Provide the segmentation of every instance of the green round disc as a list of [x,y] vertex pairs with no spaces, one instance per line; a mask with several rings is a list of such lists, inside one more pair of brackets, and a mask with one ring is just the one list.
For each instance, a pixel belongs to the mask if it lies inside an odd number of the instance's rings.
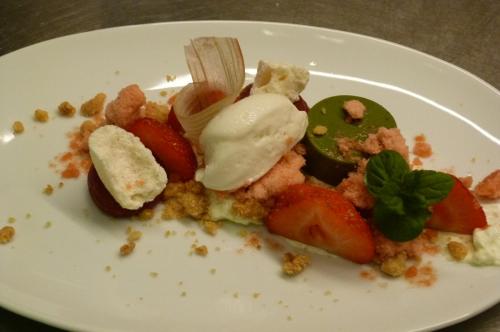
[[[343,137],[359,141],[364,141],[370,133],[376,133],[380,127],[392,128],[396,127],[396,122],[390,113],[381,105],[371,100],[362,97],[349,95],[340,95],[324,99],[314,105],[308,113],[308,118],[309,124],[304,141],[307,149],[306,161],[306,172],[311,175],[331,185],[337,185],[351,171],[355,170],[358,161],[361,156],[359,153],[354,153],[347,157],[342,156],[337,146],[336,139]],[[343,107],[344,101],[357,100],[364,104],[366,111],[363,118],[359,120],[346,121],[347,114]],[[314,128],[319,125],[327,128],[326,134],[322,135],[315,135],[313,132]]]

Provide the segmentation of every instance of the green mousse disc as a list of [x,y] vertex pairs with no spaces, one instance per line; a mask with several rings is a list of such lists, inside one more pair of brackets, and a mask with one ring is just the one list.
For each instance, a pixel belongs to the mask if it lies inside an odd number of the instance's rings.
[[[336,139],[342,137],[363,142],[370,133],[376,133],[380,127],[395,128],[396,122],[390,113],[381,105],[371,100],[362,97],[349,95],[340,95],[324,99],[314,105],[308,113],[309,124],[304,141],[307,149],[306,162],[306,172],[322,181],[335,186],[350,172],[355,169],[361,153],[354,153],[345,157],[339,151]],[[347,112],[343,109],[344,101],[357,100],[364,104],[366,110],[363,118],[359,120],[347,121]],[[325,126],[327,130],[326,134],[322,135],[313,134],[313,130],[318,126]]]

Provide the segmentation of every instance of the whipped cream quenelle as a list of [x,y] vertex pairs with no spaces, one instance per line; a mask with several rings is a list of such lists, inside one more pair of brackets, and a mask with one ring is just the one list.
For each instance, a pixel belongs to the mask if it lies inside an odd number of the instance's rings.
[[252,95],[241,100],[225,108],[210,121],[201,133],[199,141],[205,157],[205,168],[197,171],[196,180],[202,182],[206,188],[217,190],[234,190],[252,183],[257,180],[273,167],[285,153],[289,151],[304,136],[308,122],[306,113],[297,110],[287,97],[277,94],[268,93]]
[[89,151],[94,166],[102,182],[113,197],[123,208],[133,210],[140,208],[145,203],[151,201],[162,192],[167,183],[167,175],[165,171],[156,161],[151,151],[144,146],[139,138],[119,127],[112,125],[106,125],[95,130],[89,137]]

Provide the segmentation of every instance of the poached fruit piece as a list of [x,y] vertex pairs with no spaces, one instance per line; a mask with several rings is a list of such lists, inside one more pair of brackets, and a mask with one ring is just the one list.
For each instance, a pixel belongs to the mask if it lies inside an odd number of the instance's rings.
[[143,207],[139,209],[133,210],[122,208],[109,192],[99,177],[97,172],[94,166],[91,166],[87,179],[88,190],[91,197],[96,206],[104,213],[113,217],[120,218],[127,218],[139,214],[143,210],[153,208],[161,199],[162,194],[158,195],[153,201],[145,203]]

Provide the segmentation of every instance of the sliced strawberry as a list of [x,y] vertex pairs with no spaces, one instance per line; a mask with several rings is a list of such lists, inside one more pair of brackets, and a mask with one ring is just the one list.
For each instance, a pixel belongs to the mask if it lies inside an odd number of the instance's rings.
[[124,218],[139,214],[143,209],[152,208],[161,200],[161,194],[151,202],[145,203],[142,208],[134,210],[125,209],[120,206],[106,188],[100,179],[96,170],[92,165],[88,174],[87,182],[89,193],[96,206],[103,212],[111,216],[118,218]]
[[177,180],[186,181],[193,178],[197,167],[197,161],[190,143],[182,136],[168,125],[149,118],[142,118],[137,120],[127,128],[130,132],[139,137],[142,142],[147,148],[151,150],[153,154],[158,161],[166,170],[169,177],[169,181],[173,181]]
[[432,216],[425,226],[439,230],[464,234],[472,234],[473,230],[477,228],[483,228],[487,226],[486,216],[480,204],[473,194],[464,186],[458,178],[454,178],[455,182],[454,186],[446,198],[440,202],[432,206]]
[[277,197],[276,204],[266,218],[266,225],[269,231],[287,238],[324,249],[345,258],[357,263],[368,263],[374,258],[375,250],[373,237],[369,226],[356,210],[352,204],[336,191],[307,184],[299,184],[291,186]]
[[167,122],[173,129],[182,135],[185,132],[184,129],[178,120],[173,108],[173,106],[168,115]]

